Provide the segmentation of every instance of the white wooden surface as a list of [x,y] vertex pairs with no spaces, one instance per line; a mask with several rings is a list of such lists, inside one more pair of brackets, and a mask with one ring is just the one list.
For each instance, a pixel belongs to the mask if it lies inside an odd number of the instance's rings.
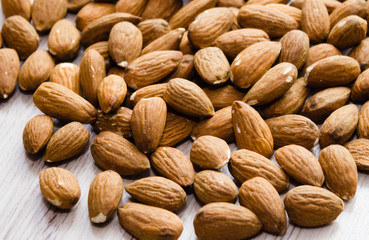
[[[132,239],[132,236],[123,230],[118,221],[116,213],[107,224],[101,225],[91,224],[88,217],[87,200],[89,186],[94,177],[101,171],[95,164],[88,149],[81,155],[61,164],[45,164],[42,155],[34,156],[27,155],[22,145],[22,133],[26,122],[34,116],[41,113],[34,105],[32,99],[32,93],[21,92],[17,86],[15,93],[6,101],[0,100],[0,229],[0,239],[25,239],[29,240],[34,239],[40,240],[45,239],[107,239],[111,240],[120,239]],[[302,229],[289,224],[286,233],[281,236],[276,236],[265,233],[258,234],[257,239],[369,239],[369,177],[364,173],[359,173],[359,183],[357,193],[354,199],[345,203],[345,209],[336,221],[322,228]],[[38,177],[39,172],[51,166],[58,166],[68,169],[78,178],[82,192],[81,197],[77,205],[69,211],[60,210],[47,203],[43,198],[39,190]],[[184,229],[180,239],[185,240],[196,239],[192,223],[195,213],[201,206],[192,193],[187,196],[187,202],[184,208],[177,213],[183,221]],[[191,143],[189,140],[178,147],[188,155]],[[47,49],[47,36],[42,36],[40,48]],[[129,196],[125,191],[121,204],[131,201]],[[124,179],[124,185],[131,183],[135,179]],[[74,22],[74,15],[69,14],[67,18]],[[4,22],[4,17],[1,11],[0,22]],[[55,123],[55,130],[59,128],[61,124]],[[91,140],[97,135],[91,132]],[[221,170],[229,175],[227,168]],[[313,151],[318,157],[318,148]],[[86,125],[88,129],[92,131],[91,125]],[[80,55],[74,62],[79,63]],[[139,177],[148,176],[148,174],[144,174]],[[232,144],[232,151],[236,146]]]

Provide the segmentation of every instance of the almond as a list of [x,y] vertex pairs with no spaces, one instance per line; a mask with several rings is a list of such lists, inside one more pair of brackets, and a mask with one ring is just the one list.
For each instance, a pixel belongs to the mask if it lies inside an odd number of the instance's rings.
[[352,104],[349,104],[338,109],[333,112],[324,122],[322,126],[319,139],[320,139],[319,143],[322,148],[332,144],[344,144],[354,133],[358,124],[359,111],[356,105]]
[[119,66],[123,67],[127,67],[129,63],[135,59],[140,56],[141,51],[142,47],[142,35],[140,31],[136,26],[129,22],[122,22],[115,24],[110,33],[109,38],[109,53],[112,58]]
[[186,194],[182,187],[176,183],[171,180],[167,179],[163,177],[153,176],[155,177],[148,177],[137,180],[134,182],[125,186],[125,190],[133,197],[139,201],[149,205],[158,207],[166,209],[172,211],[176,211],[183,207],[186,202]]
[[220,49],[216,47],[208,47],[200,50],[195,54],[194,59],[194,65],[197,72],[206,83],[212,85],[217,85],[225,83],[229,78],[231,74],[231,68],[228,61],[226,57]]
[[70,121],[78,121],[84,123],[90,123],[94,121],[97,113],[96,109],[87,101],[83,98],[71,90],[59,84],[50,82],[47,82],[40,85],[37,89],[33,95],[33,102],[41,111],[50,116],[58,119]]
[[317,125],[309,119],[305,117],[300,115],[289,114],[285,115],[268,119],[266,121],[272,134],[275,147],[281,147],[287,145],[294,144],[302,146],[308,149],[313,148],[318,142],[319,134],[319,130]]
[[238,189],[234,182],[224,173],[211,170],[205,170],[196,174],[194,182],[194,190],[196,195],[202,202],[206,204],[214,202],[228,202],[233,203],[237,200],[238,196]]
[[122,227],[134,236],[139,239],[146,240],[159,239],[163,238],[163,236],[169,239],[178,239],[183,231],[183,227],[181,219],[175,214],[167,210],[161,208],[149,206],[143,204],[135,203],[127,203],[118,208],[118,213],[119,221]]
[[365,38],[367,39],[362,40],[360,44],[352,49],[348,55],[358,61],[361,67],[362,71],[366,70],[369,66],[368,52],[369,50],[369,38]]
[[13,49],[7,48],[3,48],[1,49],[0,50],[0,98],[5,99],[6,99],[11,95],[14,90],[17,83],[18,76],[20,65],[20,63],[19,58],[17,52]]
[[369,99],[369,70],[364,70],[366,71],[362,72],[356,80],[352,88],[351,97],[352,100],[356,102],[365,101]]
[[180,42],[185,31],[185,29],[183,28],[178,28],[176,29],[171,31],[159,37],[150,43],[142,50],[142,54],[144,54],[155,51],[166,50],[178,50]]
[[122,175],[132,175],[140,173],[150,168],[150,163],[148,159],[144,154],[140,152],[136,146],[124,138],[114,133],[107,131],[103,131],[97,136],[92,143],[90,148],[91,154],[96,163],[103,169],[109,170],[107,169],[113,170]]
[[[85,50],[82,55],[82,59],[84,55],[85,56],[88,51],[92,49],[98,52],[104,59],[106,67],[108,70],[113,64],[113,62],[109,54],[109,42],[107,41],[100,41],[102,42],[98,42],[91,45],[87,48]],[[116,73],[115,73],[113,74],[120,75]],[[121,71],[124,71],[122,68]]]
[[305,66],[304,67],[304,72],[305,72],[307,67],[318,61],[328,57],[338,55],[342,55],[340,51],[337,48],[330,44],[326,43],[322,43],[313,46],[309,48]]
[[36,31],[32,25],[26,20],[20,16],[13,16],[6,19],[3,24],[1,32],[3,38],[8,48],[12,48],[17,51],[20,59],[25,59],[37,50],[40,40],[38,35]]
[[331,145],[321,150],[319,157],[320,166],[321,165],[324,172],[325,177],[326,185],[331,191],[344,200],[348,200],[354,197],[357,188],[358,176],[356,165],[354,160],[352,156],[348,150],[344,147],[340,145]]
[[[237,19],[239,12],[239,8],[231,7],[230,6],[229,11],[230,9],[233,14],[233,21],[232,25],[231,30],[237,30],[242,28],[240,26]],[[219,1],[218,2],[219,4]]]
[[119,108],[120,106],[123,102],[127,92],[127,86],[122,77],[121,77],[117,75],[110,75],[106,77],[105,77],[100,84],[99,89],[98,87],[97,95],[100,107],[106,113],[113,111]]
[[52,71],[50,75],[50,82],[52,82],[60,84],[64,86],[78,94],[82,96],[82,90],[80,85],[79,74],[79,67],[76,65],[72,63],[61,63],[57,65],[56,65],[54,69]]
[[67,7],[68,11],[75,12],[79,10],[84,6],[90,2],[89,0],[67,0]]
[[298,186],[287,193],[284,199],[285,208],[286,208],[289,219],[295,224],[299,226],[306,227],[313,227],[322,226],[331,222],[335,220],[340,214],[343,210],[344,206],[343,201],[333,193],[325,189],[319,187],[309,186]]
[[317,186],[321,186],[324,181],[324,176],[323,171],[318,161],[313,154],[305,148],[297,145],[291,144],[278,149],[275,152],[275,157],[277,162],[283,169],[290,176],[298,182],[302,184]]
[[192,55],[196,53],[196,51],[191,43],[188,38],[188,31],[185,31],[183,35],[179,46],[179,50],[184,54],[190,54]]
[[132,14],[132,15],[141,16],[146,7],[149,0],[138,0],[134,1],[128,0],[120,0],[116,3],[115,7],[115,11],[118,12],[124,12]]
[[266,72],[260,80],[255,83],[255,84],[249,91],[244,98],[243,101],[251,105],[264,105],[271,102],[276,99],[284,95],[284,93],[288,91],[295,81],[297,77],[298,73],[297,69],[294,64],[289,63],[285,62],[278,64]]
[[255,214],[246,208],[234,204],[221,202],[223,203],[214,203],[208,204],[202,207],[195,216],[193,223],[196,235],[199,239],[208,240],[218,240],[229,239],[227,240],[245,239],[257,234],[261,230],[262,226],[261,222]]
[[278,193],[272,185],[268,181],[263,178],[259,177],[255,177],[243,183],[240,189],[239,195],[240,197],[240,204],[246,207],[256,214],[257,217],[259,218],[263,225],[263,229],[268,232],[276,234],[280,234],[286,231],[287,223],[286,215],[282,201],[280,198]]
[[183,152],[175,148],[169,147],[158,147],[154,153],[152,153],[150,158],[153,166],[155,170],[159,172],[159,174],[169,179],[183,187],[191,186],[194,181],[195,175],[194,169],[190,159],[185,156]]
[[280,3],[271,3],[266,5],[268,7],[273,8],[282,12],[290,16],[295,19],[299,26],[299,28],[301,28],[302,10],[295,7],[287,5]]
[[108,3],[92,2],[90,2],[84,6],[78,13],[76,16],[76,24],[77,28],[81,31],[83,31],[86,26],[90,23],[97,19],[109,14],[111,14],[115,12],[114,4]]
[[307,0],[303,2],[302,11],[302,30],[307,33],[312,43],[319,43],[324,41],[328,36],[330,29],[330,21],[328,11],[325,5],[323,0]]
[[130,97],[130,99],[134,105],[142,99],[154,97],[163,97],[165,91],[167,86],[167,83],[161,83],[157,84],[149,85],[148,86],[141,88],[135,91]]
[[234,85],[240,88],[248,88],[256,83],[270,68],[277,59],[281,51],[281,44],[276,42],[262,41],[263,42],[256,43],[248,47],[238,54],[232,63],[231,68],[232,71],[231,80]]
[[23,132],[23,144],[25,149],[27,153],[31,154],[35,154],[39,152],[45,147],[51,137],[53,133],[53,124],[52,120],[49,116],[45,115],[38,115],[29,120],[25,126]]
[[36,29],[39,31],[46,31],[51,29],[56,22],[64,18],[67,12],[67,2],[64,0],[34,0],[32,7],[32,20]]
[[339,22],[344,18],[351,15],[356,15],[362,18],[363,18],[367,15],[366,8],[366,2],[363,0],[347,0],[340,5],[336,7],[334,11],[331,13],[330,18],[330,27],[332,28]]
[[[329,13],[330,13],[336,9],[334,8],[336,8],[342,4],[340,1],[336,0],[323,0],[324,3]],[[292,0],[291,5],[297,8],[302,9],[302,7],[304,0]]]
[[219,138],[207,135],[200,137],[194,141],[191,147],[190,154],[190,158],[191,162],[202,169],[219,169],[226,165],[230,158],[231,152],[229,147],[227,143],[223,140]]
[[359,138],[369,138],[369,102],[365,102],[362,106],[359,113],[359,121],[358,125],[357,132]]
[[19,15],[23,17],[28,21],[30,20],[31,14],[31,1],[29,0],[1,0],[1,4],[3,12],[6,18],[10,17],[14,15]]
[[243,3],[244,5],[244,0],[218,0],[217,5],[219,7],[231,7],[238,8],[242,7]]
[[105,131],[109,131],[117,134],[123,137],[128,138],[132,136],[131,128],[130,123],[132,112],[132,110],[128,108],[124,107],[121,107],[115,111],[111,113],[104,113],[102,110],[98,110],[96,122],[94,126],[95,129],[99,132]]
[[105,223],[118,207],[122,197],[123,193],[123,181],[121,177],[114,171],[109,170],[98,174],[91,183],[88,196],[88,205],[89,215],[91,222],[96,223]]
[[221,109],[232,105],[234,101],[241,100],[242,100],[245,95],[246,94],[240,91],[236,88],[231,85],[224,85],[226,86],[218,87],[207,87],[203,88],[203,90],[209,98],[213,105],[215,109]]
[[182,6],[182,1],[180,0],[149,0],[147,5],[142,15],[143,20],[144,19],[148,19],[161,18],[167,20],[169,20]]
[[318,92],[308,99],[304,105],[301,114],[309,118],[315,122],[320,122],[324,120],[333,112],[337,109],[345,105],[345,104],[349,98],[350,94],[350,89],[346,87],[335,87],[333,88],[328,88],[319,92]]
[[36,90],[39,85],[44,82],[48,80],[51,73],[54,67],[54,60],[46,50],[37,50],[29,56],[22,66],[19,72],[19,85],[22,90],[28,91],[32,90]]
[[277,3],[286,4],[290,1],[286,0],[250,0],[245,4],[253,4],[266,5],[272,3]]
[[[170,27],[168,22],[163,19],[149,19],[141,22],[136,26],[140,29],[143,39],[143,45],[144,47],[158,38],[170,32]],[[118,5],[119,1],[117,4]]]
[[69,171],[65,169],[56,167],[52,167],[44,170],[39,174],[39,183],[41,192],[44,197],[48,202],[56,207],[63,209],[69,209],[76,205],[80,197],[81,192],[77,178]]
[[369,170],[369,153],[368,155],[369,149],[369,140],[367,139],[361,138],[363,139],[357,139],[347,143],[344,145],[350,152],[355,161],[356,165],[359,170],[365,170],[365,171]]
[[186,54],[185,56],[184,54],[181,61],[177,66],[166,78],[169,82],[170,79],[177,78],[192,79],[195,74],[194,61],[194,56],[189,54]]
[[309,49],[310,44],[309,43],[309,39],[308,35],[300,30],[292,30],[284,35],[280,41],[280,42],[282,46],[281,54],[279,60],[279,62],[287,62],[291,63],[295,65],[297,69],[300,69],[305,63],[307,58],[307,54]]

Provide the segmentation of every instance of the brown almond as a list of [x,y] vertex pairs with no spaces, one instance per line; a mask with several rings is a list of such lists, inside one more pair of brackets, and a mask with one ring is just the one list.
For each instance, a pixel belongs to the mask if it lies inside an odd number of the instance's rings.
[[0,50],[0,98],[5,99],[6,99],[11,95],[14,90],[17,83],[18,76],[19,72],[20,64],[19,58],[17,52],[13,49],[7,48],[3,48],[1,49]]
[[207,87],[203,88],[203,90],[209,98],[213,105],[215,109],[221,109],[232,105],[234,101],[241,100],[242,100],[245,95],[246,94],[240,91],[236,88],[231,85],[224,85],[226,86],[216,87]]
[[51,137],[53,133],[53,123],[51,117],[44,115],[37,115],[27,122],[24,128],[23,133],[23,144],[25,149],[27,153],[31,154],[35,154],[39,152],[45,147]]
[[143,45],[144,47],[156,39],[170,32],[170,27],[168,22],[163,19],[149,19],[141,22],[136,26],[140,29],[143,39]]
[[359,170],[363,170],[365,171],[369,170],[369,153],[368,155],[369,149],[369,141],[368,139],[360,138],[362,139],[357,139],[347,143],[344,146],[348,149],[355,161],[356,165]]
[[92,2],[90,2],[84,6],[78,13],[76,16],[76,24],[77,28],[81,31],[83,31],[86,26],[90,23],[97,19],[109,14],[111,14],[115,12],[114,4],[108,3]]
[[351,97],[352,100],[356,102],[365,101],[369,99],[369,70],[364,70],[366,71],[362,72],[356,80],[352,88]]
[[142,50],[142,54],[144,54],[155,51],[166,50],[179,50],[179,45],[185,30],[184,28],[177,28],[161,36],[154,40],[150,43]]
[[130,97],[130,99],[134,105],[142,99],[146,98],[155,97],[163,97],[165,91],[167,86],[167,83],[160,83],[158,84],[148,85],[148,86],[141,88],[135,91]]
[[305,72],[307,67],[318,61],[328,57],[338,55],[342,55],[340,51],[337,48],[330,44],[326,43],[322,43],[313,46],[309,48],[307,58],[306,63],[303,70]]
[[182,1],[180,0],[149,0],[147,5],[142,15],[143,20],[144,19],[149,19],[160,18],[164,19],[168,21],[182,6]]
[[352,57],[353,58],[359,62],[362,71],[368,69],[369,65],[368,66],[369,62],[368,54],[367,54],[369,50],[369,38],[365,38],[367,39],[362,40],[360,44],[352,49],[350,52],[348,56]]
[[99,89],[98,87],[97,95],[100,107],[106,113],[113,111],[119,108],[120,106],[123,102],[127,92],[127,86],[122,77],[121,77],[117,75],[110,75],[106,77],[105,77],[100,84]]
[[124,12],[132,14],[132,15],[141,16],[146,7],[149,0],[134,0],[136,1],[128,0],[120,0],[116,3],[115,7],[115,11],[118,12]]
[[192,55],[196,53],[196,51],[194,47],[191,43],[188,38],[188,31],[185,31],[183,35],[179,46],[179,50],[184,54],[190,54]]
[[300,30],[292,30],[284,35],[280,41],[282,48],[281,47],[281,52],[279,60],[279,62],[287,62],[291,63],[295,65],[297,69],[300,69],[305,63],[307,58],[307,54],[310,46],[309,42],[309,38],[307,34]]
[[124,107],[120,107],[120,108],[113,112],[109,113],[105,113],[101,110],[98,110],[96,121],[94,127],[98,132],[109,131],[117,134],[123,137],[128,138],[132,136],[131,128],[130,123],[132,112],[132,110],[128,108]]
[[339,22],[344,18],[351,15],[356,15],[362,18],[363,18],[367,15],[366,8],[366,2],[363,0],[347,0],[340,5],[336,7],[336,9],[331,13],[330,18],[330,25],[331,29]]
[[29,0],[1,0],[1,4],[3,12],[6,18],[10,17],[14,15],[19,15],[23,17],[28,21],[30,20],[31,14],[31,1]]
[[79,67],[76,65],[72,63],[61,63],[57,65],[56,65],[54,69],[52,71],[50,75],[50,82],[54,82],[62,85],[82,96],[82,90],[80,85],[79,74]]
[[290,16],[295,19],[299,26],[300,29],[301,27],[302,12],[301,9],[288,5],[287,5],[280,3],[271,3],[266,5],[268,7],[273,8],[282,12]]
[[[342,4],[340,1],[336,0],[323,0],[324,3],[329,13],[332,13],[335,9],[336,8]],[[304,0],[292,0],[291,5],[292,6],[297,8],[302,9],[302,7]]]
[[302,30],[307,33],[311,42],[314,43],[319,43],[324,41],[328,36],[330,29],[330,21],[328,11],[325,5],[323,0],[305,0],[302,7]]
[[229,7],[238,8],[242,7],[243,3],[244,5],[244,0],[218,0],[217,5],[219,7]]
[[[85,50],[82,55],[82,57],[90,50],[92,49],[98,52],[104,59],[106,67],[106,69],[109,69],[113,64],[113,62],[109,54],[109,42],[107,41],[100,41],[102,42],[98,42],[91,45],[87,48]],[[119,70],[123,71],[125,70],[121,69]],[[113,74],[120,75],[116,73],[115,73]]]
[[194,61],[194,56],[189,54],[186,54],[185,56],[184,54],[181,61],[177,66],[166,78],[169,82],[170,79],[177,78],[182,78],[191,80],[195,74]]
[[51,29],[56,22],[64,18],[67,12],[67,2],[64,0],[34,0],[32,7],[32,20],[36,30],[41,31],[46,31]]
[[359,113],[359,121],[358,125],[357,132],[359,138],[369,138],[369,103],[367,100],[362,106]]
[[68,11],[75,12],[76,12],[82,8],[84,6],[90,2],[90,0],[67,0],[67,7]]
[[245,4],[252,4],[265,5],[273,3],[277,3],[286,4],[288,3],[288,0],[250,0]]

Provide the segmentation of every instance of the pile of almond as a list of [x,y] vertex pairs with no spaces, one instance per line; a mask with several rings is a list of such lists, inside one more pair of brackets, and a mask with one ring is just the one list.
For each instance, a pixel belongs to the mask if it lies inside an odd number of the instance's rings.
[[[87,0],[34,0],[31,8],[31,0],[1,0],[5,20],[0,34],[7,48],[0,49],[0,98],[8,99],[17,85],[24,91],[33,92],[33,103],[44,113],[29,120],[23,131],[24,147],[28,154],[44,153],[44,161],[55,163],[76,157],[88,147],[93,159],[102,171],[91,183],[88,196],[88,210],[92,223],[104,223],[117,212],[121,226],[138,239],[178,239],[184,229],[181,220],[175,213],[186,205],[186,197],[193,192],[204,205],[193,218],[194,230],[199,239],[223,240],[244,239],[263,231],[278,235],[286,232],[287,218],[299,227],[318,227],[334,221],[344,209],[344,202],[355,197],[359,170],[369,170],[369,51],[368,24],[369,2],[362,0],[247,0],[193,0],[184,5],[181,0],[108,0],[91,2]],[[73,208],[82,193],[77,179],[69,170],[50,166],[39,174],[41,193],[50,204],[63,209]],[[143,178],[124,186],[122,178],[145,172],[152,167],[157,175]],[[174,147],[190,138],[194,139],[188,156]],[[39,33],[48,33],[48,50],[38,50]],[[138,202],[120,204],[124,190]],[[89,145],[90,132],[83,124],[91,124],[98,134]],[[53,119],[61,120],[66,124],[54,133]],[[79,66],[69,63],[80,53],[83,48],[83,56]],[[77,13],[75,23],[65,19],[67,12]],[[318,144],[322,150],[317,158],[310,150]],[[228,144],[236,141],[239,150],[232,152]],[[289,189],[290,180],[298,187]],[[279,194],[288,192],[282,200]],[[274,154],[276,162],[270,160]]]

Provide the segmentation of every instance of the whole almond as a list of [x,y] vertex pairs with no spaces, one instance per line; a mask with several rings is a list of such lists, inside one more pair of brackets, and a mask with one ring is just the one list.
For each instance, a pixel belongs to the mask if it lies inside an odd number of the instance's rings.
[[83,31],[86,26],[90,23],[97,19],[109,14],[111,14],[115,12],[114,4],[108,3],[92,2],[90,2],[84,6],[78,13],[76,16],[76,24],[77,28],[81,31]]
[[189,158],[186,157],[183,152],[178,149],[170,147],[158,147],[154,153],[152,153],[150,157],[152,165],[159,174],[173,181],[183,187],[187,187],[193,184],[195,176],[194,168]]
[[148,85],[148,86],[141,88],[135,91],[130,97],[130,99],[134,105],[142,99],[146,98],[155,97],[163,97],[165,91],[167,86],[167,83],[160,83],[158,84]]
[[166,102],[170,106],[174,109],[184,114],[189,116],[200,117],[208,117],[214,115],[214,109],[212,105],[210,100],[202,89],[194,83],[184,79],[176,78],[169,81],[165,92],[163,97]]
[[183,28],[178,28],[176,29],[171,31],[159,37],[150,43],[142,50],[142,54],[144,54],[155,51],[166,50],[178,50],[180,42],[185,31],[185,29]]
[[226,57],[220,49],[216,47],[208,47],[200,50],[195,54],[194,59],[194,65],[197,72],[206,83],[212,85],[217,85],[225,83],[229,78],[231,74],[231,68],[228,61]]
[[38,35],[36,31],[32,25],[26,20],[20,16],[13,16],[6,19],[3,24],[1,32],[3,39],[7,45],[7,47],[12,48],[17,51],[20,59],[25,59],[37,50],[40,40]]
[[32,154],[36,154],[45,147],[51,137],[53,133],[53,124],[52,120],[49,116],[45,115],[38,115],[29,120],[24,128],[23,133],[23,144],[25,149],[27,153]]
[[281,50],[281,54],[279,60],[279,62],[287,62],[291,63],[295,65],[297,69],[300,69],[305,63],[307,58],[307,54],[309,49],[310,44],[309,43],[309,39],[308,35],[300,30],[292,30],[284,35],[280,41],[282,47]]
[[203,88],[203,90],[209,98],[213,105],[215,109],[221,109],[232,105],[234,101],[241,100],[242,100],[245,95],[245,93],[240,91],[236,88],[231,85],[224,85],[226,86],[216,87],[207,87]]
[[121,77],[117,75],[110,75],[106,77],[105,77],[100,84],[99,89],[98,87],[97,95],[100,107],[106,113],[113,111],[119,108],[120,106],[123,102],[127,92],[127,86],[122,77]]
[[55,66],[50,75],[50,82],[52,82],[60,84],[80,95],[82,95],[82,90],[80,85],[79,74],[79,67],[76,65],[72,63],[61,63]]
[[165,51],[158,51],[147,53],[136,59],[127,67],[125,75],[125,80],[127,84],[130,88],[137,89],[150,85],[159,81],[171,73],[176,67],[180,62],[183,56],[182,52],[176,51],[169,50]]
[[166,209],[170,211],[176,211],[183,207],[186,202],[186,194],[182,187],[173,181],[163,177],[154,176],[152,177],[148,177],[137,180],[132,183],[125,186],[125,190],[133,197],[139,201],[149,205],[158,207]]
[[266,121],[272,134],[274,142],[275,147],[281,147],[287,145],[294,144],[302,146],[308,149],[312,148],[318,143],[319,137],[319,130],[317,125],[309,119],[303,116],[293,114],[289,114],[285,115],[268,119]]
[[350,89],[346,87],[336,87],[332,88],[328,88],[324,90],[318,92],[308,99],[305,103],[301,112],[301,114],[309,118],[315,122],[320,122],[324,120],[333,112],[337,109],[345,105],[350,96]]
[[298,24],[296,20],[290,16],[276,9],[270,8],[265,6],[253,4],[247,4],[240,9],[238,16],[238,21],[241,26],[245,28],[257,28],[263,30],[272,38],[282,37],[286,33],[290,31],[298,28]]
[[148,19],[161,18],[167,20],[169,20],[175,12],[176,13],[182,6],[182,1],[180,0],[149,0],[147,5],[143,13],[142,14],[142,18],[144,19]]
[[14,15],[19,15],[23,17],[27,20],[30,20],[31,14],[31,1],[29,0],[1,0],[1,4],[3,12],[6,18],[10,17]]
[[195,123],[192,121],[184,117],[171,113],[168,112],[165,126],[162,137],[161,138],[159,144],[159,146],[174,146],[183,141],[190,136],[192,130]]
[[363,0],[348,0],[344,2],[339,6],[337,6],[335,10],[331,13],[330,18],[330,27],[332,28],[339,22],[344,18],[351,15],[356,15],[362,18],[363,18],[367,15],[366,8],[366,2]]
[[283,169],[290,176],[298,182],[302,184],[317,186],[321,186],[324,181],[324,176],[323,171],[318,161],[315,157],[312,152],[303,147],[297,145],[291,144],[278,149],[275,152],[275,157],[277,162]]
[[115,25],[112,29],[109,36],[109,51],[110,55],[117,64],[122,67],[127,67],[129,63],[135,59],[140,56],[141,51],[142,47],[142,35],[140,31],[136,26],[129,22],[120,22]]
[[67,7],[68,11],[75,12],[79,10],[84,6],[90,2],[90,0],[67,0]]
[[344,205],[343,201],[333,193],[323,188],[311,186],[299,186],[294,188],[287,193],[284,199],[285,206],[289,219],[295,224],[299,226],[306,227],[315,227],[322,226],[331,222],[335,220],[340,214],[343,211]]
[[77,178],[69,171],[65,169],[56,167],[52,167],[44,170],[39,174],[39,183],[41,192],[45,199],[51,204],[59,208],[64,209],[69,209],[76,205],[80,197],[81,193],[80,187]]
[[314,88],[340,86],[348,84],[355,80],[361,72],[359,63],[354,59],[350,57],[344,56],[331,56],[318,61],[308,67],[305,74],[305,80],[308,86]]
[[358,125],[357,132],[359,138],[369,138],[369,100],[362,105],[362,106],[359,113],[359,121]]
[[348,55],[358,61],[361,67],[362,71],[366,70],[369,66],[368,64],[369,64],[368,54],[367,54],[369,50],[369,38],[365,38],[367,39],[362,40],[360,44],[352,49]]
[[205,170],[196,174],[194,182],[194,190],[196,195],[202,202],[206,204],[214,202],[228,202],[233,203],[237,200],[238,196],[238,189],[234,182],[224,173],[211,170]]
[[238,54],[232,63],[231,68],[232,71],[231,80],[234,85],[240,88],[248,88],[253,85],[267,72],[277,59],[281,51],[281,44],[276,42],[262,41],[263,42],[256,43],[248,47]]
[[330,21],[328,11],[325,5],[323,0],[307,0],[303,2],[302,11],[302,30],[307,33],[312,43],[319,43],[324,41],[328,36],[330,29]]
[[51,29],[56,22],[64,18],[67,12],[67,2],[64,0],[34,0],[32,7],[32,20],[36,29],[39,31],[46,31]]
[[161,208],[149,206],[143,204],[135,203],[127,203],[118,208],[118,213],[119,221],[122,227],[134,236],[141,240],[145,240],[162,239],[164,235],[167,239],[178,239],[183,231],[183,227],[181,219],[175,214],[167,210]]
[[307,67],[318,61],[328,57],[338,55],[342,55],[340,51],[337,48],[330,44],[326,43],[322,43],[313,46],[309,48],[305,66],[304,67],[304,72],[305,72]]
[[95,108],[87,101],[83,98],[71,90],[59,84],[50,82],[45,82],[39,86],[33,95],[33,102],[41,111],[50,116],[58,119],[70,121],[78,121],[84,123],[90,123],[94,121],[96,117],[97,112]]
[[146,7],[147,4],[149,0],[138,0],[134,1],[128,0],[120,0],[116,3],[115,7],[115,11],[118,12],[124,12],[132,14],[132,15],[141,16]]
[[233,128],[238,148],[239,149],[247,149],[258,153],[266,157],[270,157],[273,152],[273,139],[272,134],[268,126],[263,119],[256,110],[249,105],[241,101],[235,101],[232,106],[232,114]]
[[17,52],[13,49],[7,48],[3,48],[1,49],[0,50],[0,98],[5,99],[6,99],[11,95],[14,90],[17,83],[18,76],[20,65],[20,63],[19,58]]
[[282,201],[278,193],[274,187],[265,179],[260,177],[255,177],[243,183],[240,189],[239,195],[240,197],[240,204],[246,207],[252,211],[259,218],[263,225],[263,229],[268,232],[276,234],[280,234],[286,231],[287,223],[286,215]]
[[241,52],[246,48],[250,46],[255,43],[259,42],[268,41],[269,37],[267,33],[262,30],[258,29],[248,28],[243,28],[245,29],[240,29],[224,33],[217,38],[213,43],[213,45],[221,49],[228,58],[234,58]]
[[205,240],[221,240],[226,239],[230,240],[245,239],[257,234],[261,230],[262,226],[261,222],[255,214],[246,208],[233,204],[220,202],[218,203],[212,203],[204,206],[196,213],[193,223],[195,231],[198,238]]
[[268,118],[280,116],[288,114],[298,113],[304,105],[305,101],[309,95],[309,90],[306,85],[304,78],[298,78],[288,91],[281,97],[269,105],[269,106],[262,110],[263,117]]
[[369,70],[364,70],[366,71],[362,72],[356,80],[352,88],[351,97],[352,100],[356,102],[365,101],[369,99]]
[[68,60],[72,59],[76,56],[80,46],[80,34],[78,30],[74,25],[74,24],[67,20],[63,19],[55,23],[50,32],[48,39],[48,46],[50,53],[60,60]]
[[327,42],[335,46],[340,49],[346,49],[354,46],[358,44],[366,37],[367,29],[367,21],[357,16],[349,16],[344,18],[335,25],[332,29],[328,37]]
[[87,100],[93,105],[97,105],[98,101],[97,93],[100,85],[106,75],[105,62],[103,57],[96,51],[92,49],[87,52],[82,58],[80,65],[80,71],[79,76],[81,87],[85,95]]
[[344,200],[348,200],[354,197],[357,188],[358,176],[356,165],[354,160],[350,152],[344,147],[340,145],[331,145],[321,150],[319,157],[320,166],[321,165],[324,172],[325,177],[326,185],[331,191]]
[[367,139],[361,138],[363,139],[357,139],[347,143],[344,145],[350,152],[355,161],[356,165],[359,170],[365,170],[365,171],[369,170],[369,153],[368,155],[369,149],[369,140]]
[[194,141],[191,147],[190,154],[190,158],[191,162],[202,169],[219,169],[226,165],[230,158],[231,152],[229,147],[227,143],[223,140],[219,138],[207,135],[200,137]]
[[334,144],[344,144],[354,133],[358,124],[359,111],[356,105],[350,104],[340,108],[336,110],[326,119],[322,125],[319,140],[320,146],[323,148],[329,145]]
[[61,128],[53,134],[48,143],[46,149],[44,159],[47,162],[55,162],[65,160],[74,157],[83,152],[86,148],[89,142],[90,134],[88,130],[79,122],[71,122]]
[[150,168],[150,163],[148,159],[144,154],[140,152],[136,146],[124,138],[112,132],[104,131],[97,136],[92,143],[90,148],[91,154],[96,163],[103,169],[109,170],[113,170],[122,175],[132,175],[140,173]]
[[149,19],[141,22],[136,26],[140,29],[143,39],[143,45],[144,47],[158,38],[170,32],[170,27],[168,22],[163,19]]
[[287,5],[280,3],[271,3],[266,5],[268,7],[273,8],[282,12],[290,16],[295,19],[299,26],[299,30],[301,27],[302,12],[301,9],[288,5]]
[[243,100],[245,102],[250,105],[264,105],[271,102],[276,99],[284,95],[284,93],[288,91],[295,81],[297,77],[298,73],[297,69],[294,64],[289,63],[286,62],[278,64],[266,72],[260,80],[256,82],[246,95]]
[[46,50],[37,50],[29,56],[22,66],[19,72],[19,85],[22,90],[28,91],[32,90],[36,90],[38,86],[49,79],[51,73],[54,68],[54,60]]
[[[88,53],[88,51],[92,49],[98,52],[104,59],[106,67],[106,69],[108,69],[113,65],[113,61],[110,56],[109,53],[109,42],[107,41],[100,41],[102,42],[97,42],[91,45],[87,48],[85,50],[82,55],[82,57]],[[120,72],[124,72],[124,69],[120,69]],[[115,73],[113,74],[120,75],[116,73]],[[112,67],[111,69],[113,69]]]
[[167,112],[167,107],[163,99],[158,97],[149,98],[140,100],[135,106],[132,113],[131,122],[131,127],[135,143],[140,150],[144,153],[150,153],[154,151],[158,146],[165,127],[166,118]]
[[109,218],[117,209],[121,200],[123,193],[123,181],[120,175],[113,171],[109,170],[100,173],[95,177],[91,184],[89,189],[88,200],[88,205],[89,215],[91,222],[96,223],[102,223],[106,222]]
[[175,78],[180,78],[189,79],[189,80],[193,78],[195,74],[194,61],[194,56],[189,54],[185,54],[187,55],[183,55],[181,62],[177,65],[177,67],[165,78],[169,80]]
[[132,136],[131,128],[130,123],[132,112],[132,110],[128,108],[125,107],[121,107],[115,111],[111,113],[105,113],[101,110],[98,110],[96,121],[94,127],[98,132],[107,131],[109,131],[117,134],[123,137],[128,138]]

